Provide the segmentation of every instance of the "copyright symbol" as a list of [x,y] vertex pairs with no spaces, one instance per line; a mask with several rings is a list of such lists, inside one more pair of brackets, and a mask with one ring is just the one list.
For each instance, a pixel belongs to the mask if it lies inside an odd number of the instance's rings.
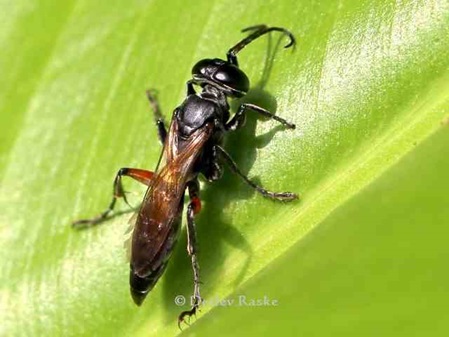
[[184,296],[182,295],[177,295],[174,300],[175,304],[178,306],[183,306],[186,302],[186,300]]

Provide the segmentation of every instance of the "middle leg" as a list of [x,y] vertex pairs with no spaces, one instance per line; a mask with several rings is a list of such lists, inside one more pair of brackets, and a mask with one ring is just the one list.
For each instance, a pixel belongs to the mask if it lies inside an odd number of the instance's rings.
[[151,89],[146,91],[146,94],[149,101],[151,107],[153,111],[154,117],[155,122],[158,129],[158,136],[161,143],[164,144],[166,136],[167,136],[167,130],[161,111],[160,106],[157,99],[156,100],[156,95],[154,90]]

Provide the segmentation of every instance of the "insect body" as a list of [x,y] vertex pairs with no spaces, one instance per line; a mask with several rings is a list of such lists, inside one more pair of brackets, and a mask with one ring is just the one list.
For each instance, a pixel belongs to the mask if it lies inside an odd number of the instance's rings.
[[[201,209],[199,190],[198,175],[202,174],[208,181],[214,181],[222,177],[222,164],[227,164],[229,168],[263,196],[288,202],[297,198],[296,194],[289,192],[271,192],[255,184],[242,173],[229,155],[222,147],[223,136],[229,131],[233,131],[244,125],[246,111],[252,111],[271,118],[292,130],[296,126],[258,106],[251,104],[242,104],[231,119],[228,98],[242,98],[249,90],[249,80],[245,73],[239,68],[236,55],[243,48],[257,38],[272,31],[278,31],[288,35],[290,41],[285,47],[291,47],[295,42],[293,35],[283,28],[258,25],[242,30],[252,32],[227,52],[227,60],[217,59],[205,59],[198,62],[192,69],[192,79],[187,82],[187,96],[183,103],[175,109],[168,132],[165,126],[158,104],[152,92],[148,90],[147,94],[154,111],[160,140],[164,144],[160,167],[154,172],[131,168],[123,168],[119,170],[114,181],[112,201],[107,209],[97,217],[73,222],[76,227],[96,224],[111,217],[117,198],[123,198],[127,203],[121,180],[122,176],[129,176],[147,185],[148,189],[138,212],[132,239],[130,270],[130,285],[132,298],[136,304],[140,305],[163,273],[179,233],[185,193],[187,189],[190,199],[187,209],[187,251],[190,256],[194,277],[193,307],[189,310],[182,312],[177,319],[180,324],[186,317],[194,314],[201,303],[199,269],[196,252],[197,246],[195,216]],[[194,85],[201,87],[201,91],[196,93]]]

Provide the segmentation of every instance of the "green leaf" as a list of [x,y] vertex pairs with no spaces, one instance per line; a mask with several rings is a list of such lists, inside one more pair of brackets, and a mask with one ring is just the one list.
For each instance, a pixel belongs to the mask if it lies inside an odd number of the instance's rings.
[[447,267],[447,238],[449,234],[449,201],[447,173],[449,169],[449,128],[445,126],[378,179],[335,211],[312,232],[227,298],[233,304],[227,307],[226,302],[211,302],[216,308],[200,319],[195,328],[187,331],[209,336],[219,331],[224,335],[254,336],[266,335],[364,336],[447,336],[449,329],[446,310],[449,275]]
[[[140,309],[131,302],[128,287],[128,269],[122,245],[129,215],[123,215],[91,230],[75,231],[69,225],[74,219],[94,215],[106,208],[115,172],[121,167],[155,168],[160,150],[144,90],[156,87],[166,119],[183,99],[192,64],[205,57],[224,57],[227,50],[243,37],[239,29],[261,23],[286,27],[294,33],[299,43],[294,51],[281,49],[286,39],[276,34],[250,45],[239,54],[240,66],[252,80],[253,89],[245,100],[260,104],[298,125],[295,131],[279,131],[275,122],[250,117],[245,128],[227,137],[226,147],[246,174],[269,189],[301,192],[301,202],[282,204],[263,199],[228,171],[220,182],[202,186],[203,211],[197,219],[203,297],[210,300],[244,292],[252,281],[262,293],[281,298],[292,286],[289,282],[276,293],[283,283],[270,283],[287,261],[296,264],[281,274],[295,281],[301,291],[284,298],[289,304],[272,315],[286,311],[287,323],[276,320],[272,329],[285,325],[332,332],[335,326],[366,332],[382,313],[406,311],[408,323],[415,312],[411,301],[395,301],[404,294],[413,298],[415,292],[395,293],[385,286],[372,299],[372,306],[358,315],[357,308],[347,308],[346,317],[331,314],[341,309],[336,304],[361,304],[338,299],[358,297],[361,287],[319,289],[322,278],[342,274],[341,265],[329,263],[320,273],[313,272],[324,266],[319,254],[330,254],[345,237],[333,228],[347,222],[346,230],[367,228],[350,234],[355,248],[368,241],[375,247],[366,251],[368,261],[379,261],[379,271],[387,269],[383,248],[393,244],[389,237],[378,237],[364,213],[351,214],[345,202],[382,207],[378,195],[360,192],[368,185],[376,186],[391,175],[388,169],[436,132],[449,116],[449,8],[447,1],[341,1],[302,2],[284,0],[264,3],[253,1],[156,1],[33,1],[18,0],[13,3],[2,1],[0,16],[0,71],[2,78],[0,85],[0,245],[3,251],[0,260],[0,335],[104,336],[173,335],[179,332],[175,317],[188,306],[175,306],[175,296],[192,294],[192,276],[183,233],[166,272]],[[218,326],[225,323],[239,331],[242,325],[256,325],[260,310],[245,314],[250,322],[240,321],[233,308],[223,314],[205,305],[188,333],[229,335]],[[413,189],[384,190],[400,220],[392,239],[408,234],[403,201]],[[414,235],[400,251],[421,266],[420,253],[432,244],[421,245]],[[419,223],[441,211],[442,204],[429,197],[419,201],[422,208]],[[312,260],[296,260],[296,255],[277,260],[288,248],[304,246],[311,252]],[[303,305],[310,298],[335,311],[317,311]],[[136,204],[144,190],[135,184],[126,182],[126,189],[140,193],[132,199]],[[363,263],[351,266],[356,276],[366,279]],[[295,319],[295,309],[310,317],[308,326]],[[412,276],[409,270],[398,269],[398,281]],[[429,299],[429,313],[424,322],[432,324],[433,301]],[[357,250],[347,251],[342,256],[355,262]],[[432,175],[421,175],[422,184],[432,185]],[[319,240],[319,231],[325,231],[327,239]],[[331,286],[347,280],[343,274]]]

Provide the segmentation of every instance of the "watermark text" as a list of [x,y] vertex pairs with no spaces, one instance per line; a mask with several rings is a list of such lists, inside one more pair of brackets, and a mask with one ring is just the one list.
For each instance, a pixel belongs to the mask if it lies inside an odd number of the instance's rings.
[[[265,295],[258,297],[253,297],[245,295],[236,295],[238,296],[225,298],[215,297],[204,299],[202,299],[201,306],[218,307],[274,307],[279,306],[279,300]],[[194,302],[194,298],[187,298],[182,295],[177,295],[174,300],[174,301],[177,306],[181,306],[188,305],[193,306]]]

